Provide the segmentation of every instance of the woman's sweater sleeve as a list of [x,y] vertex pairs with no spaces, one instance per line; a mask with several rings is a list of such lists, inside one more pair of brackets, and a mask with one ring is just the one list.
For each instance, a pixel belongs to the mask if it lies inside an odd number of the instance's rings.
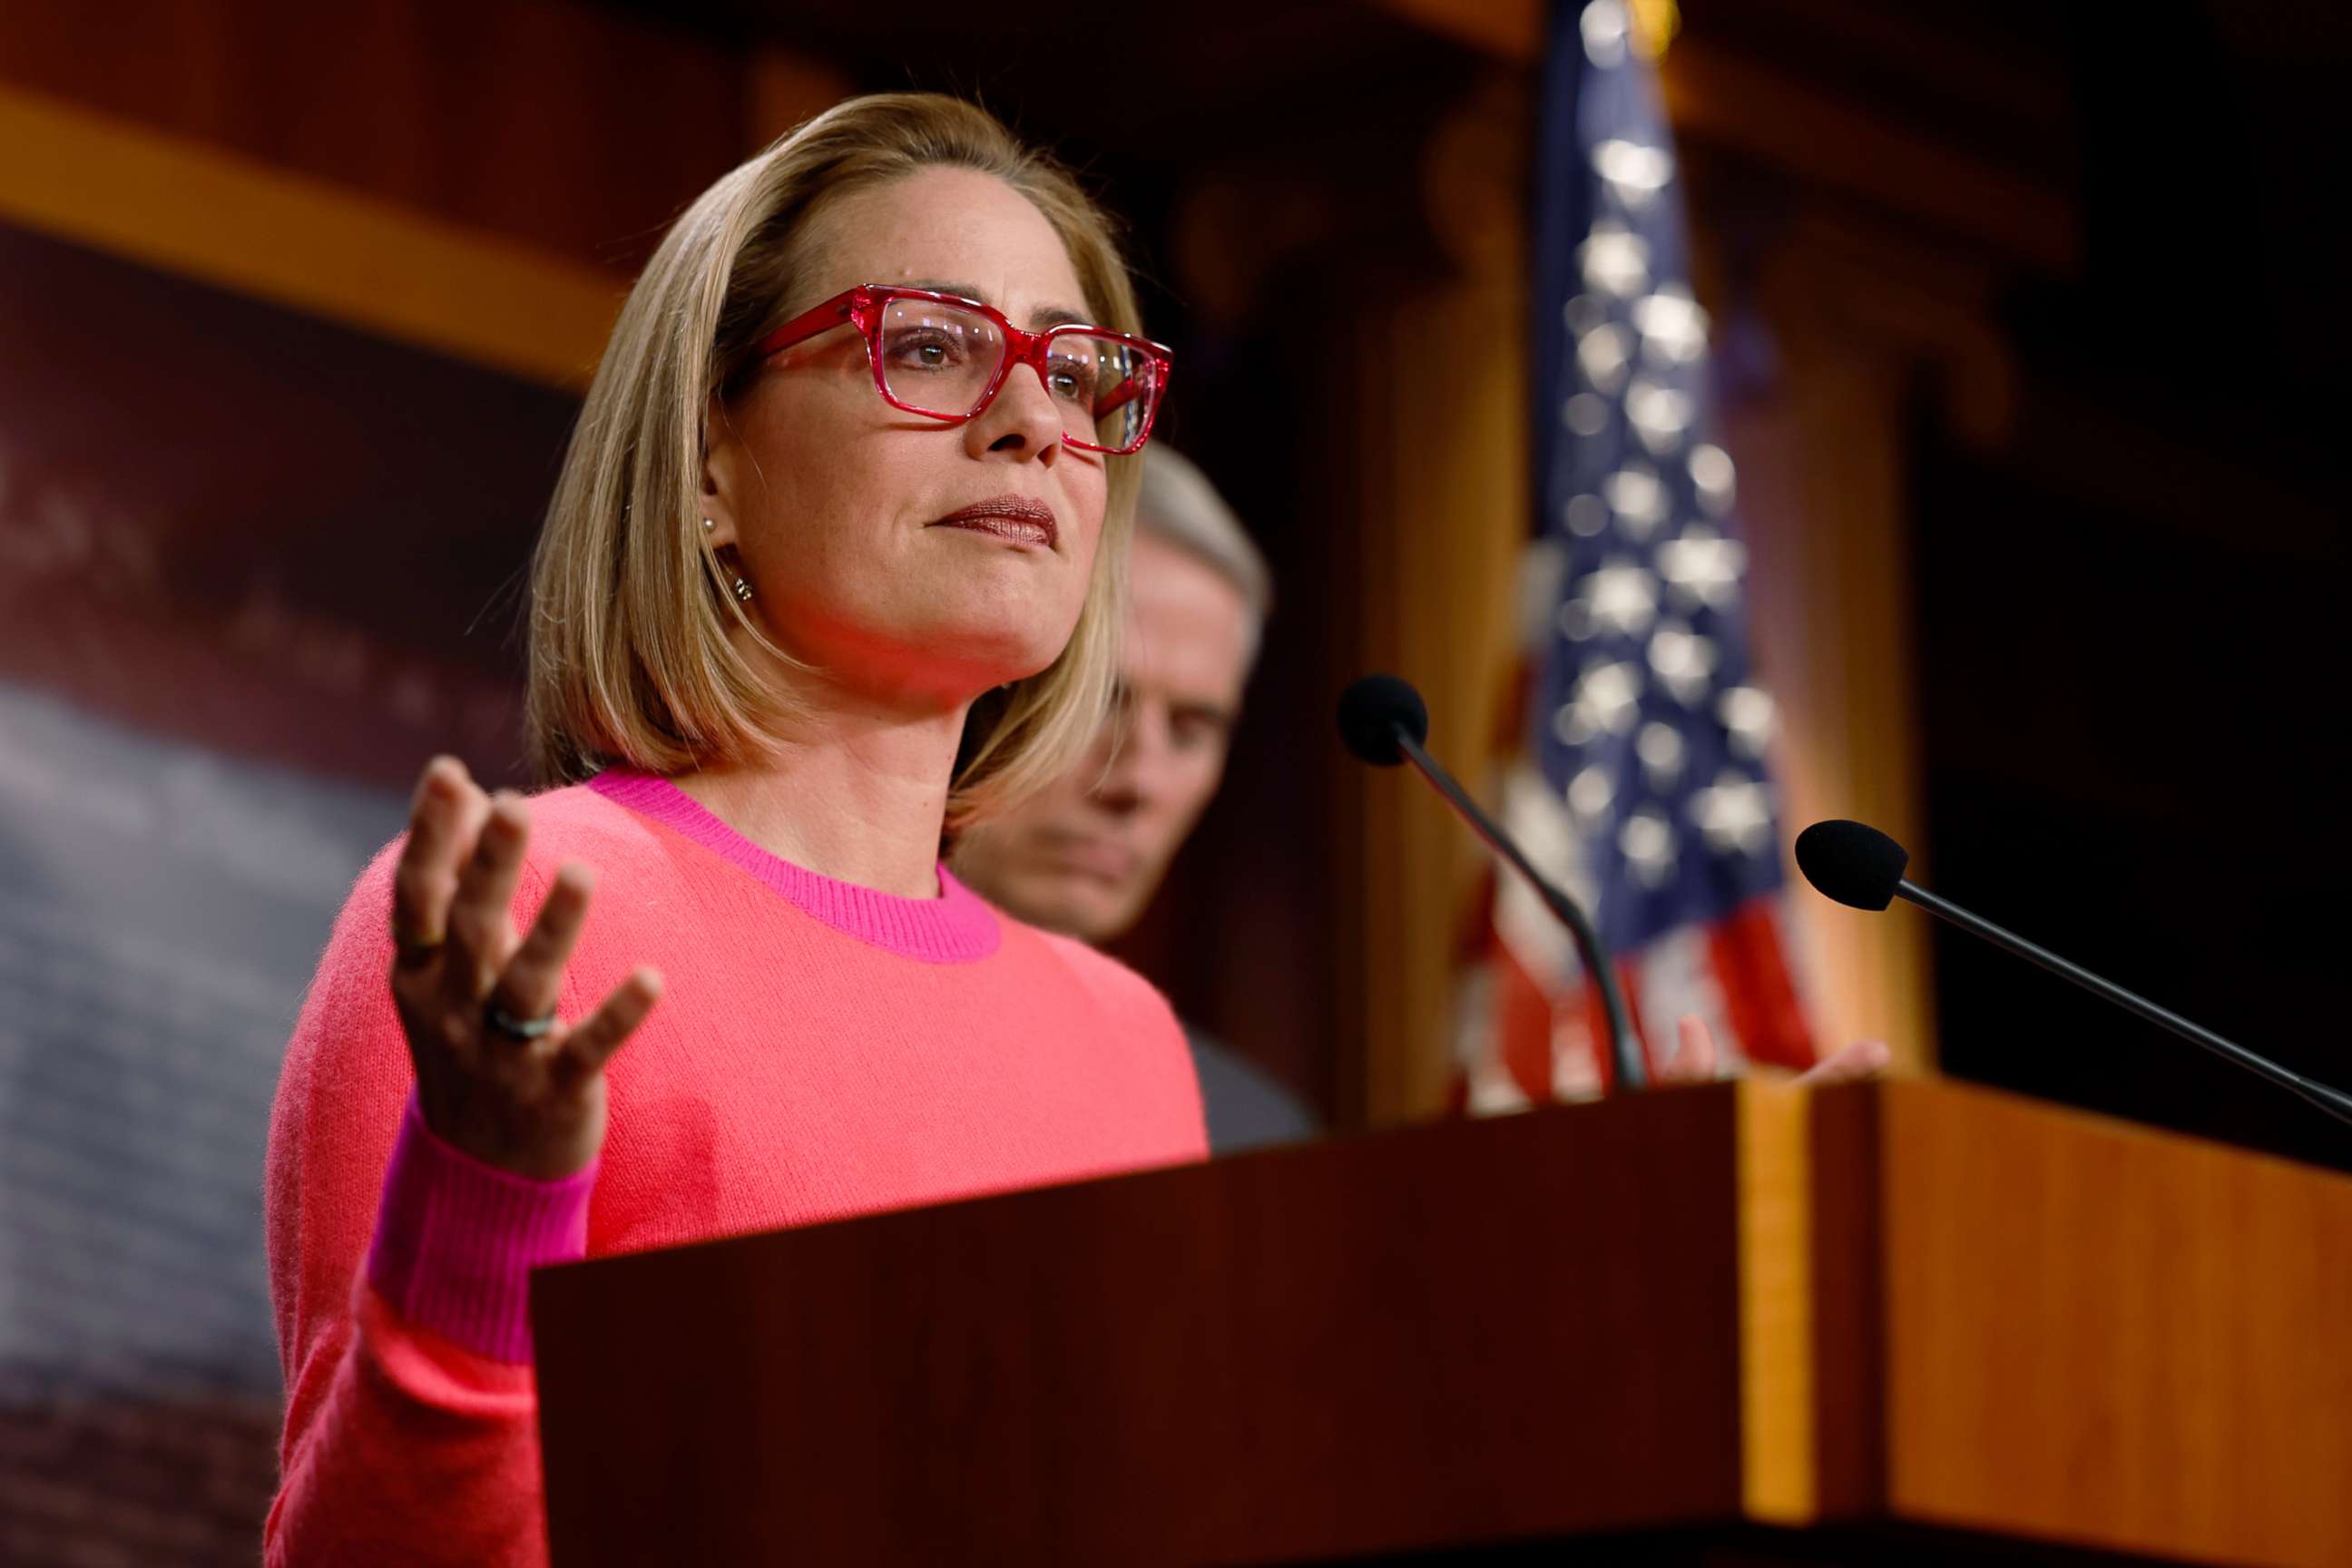
[[[546,1557],[532,1375],[524,1306],[530,1267],[583,1255],[593,1168],[560,1183],[532,1182],[479,1164],[434,1137],[415,1110],[412,1070],[389,989],[391,882],[397,842],[363,871],[339,920],[294,1029],[273,1110],[265,1192],[272,1291],[287,1390],[280,1484],[264,1531],[268,1563],[540,1563]],[[515,913],[520,930],[543,896],[544,884],[528,866]]]

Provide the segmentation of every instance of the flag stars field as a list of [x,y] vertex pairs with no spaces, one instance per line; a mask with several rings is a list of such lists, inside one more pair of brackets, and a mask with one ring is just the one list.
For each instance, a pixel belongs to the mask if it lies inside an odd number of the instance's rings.
[[1752,856],[1770,851],[1773,842],[1769,792],[1760,782],[1732,771],[1720,774],[1715,784],[1693,792],[1692,815],[1711,846],[1719,851]]
[[1719,609],[1727,608],[1736,601],[1737,588],[1745,566],[1746,550],[1738,542],[1724,538],[1703,523],[1694,523],[1678,538],[1664,543],[1658,552],[1659,570],[1678,602],[1690,608],[1698,605]]
[[1696,363],[1706,350],[1706,316],[1685,289],[1667,285],[1636,301],[1632,310],[1633,324],[1640,334],[1644,357],[1660,366],[1679,366]]
[[1587,286],[1622,298],[1633,296],[1643,289],[1649,281],[1649,247],[1646,242],[1620,224],[1597,225],[1580,252]]
[[1755,687],[1733,686],[1723,691],[1717,709],[1735,750],[1750,758],[1760,759],[1775,728],[1775,707],[1769,694]]
[[1655,618],[1658,605],[1658,579],[1655,574],[1622,556],[1591,574],[1589,579],[1585,597],[1591,626],[1594,631],[1608,630],[1628,637],[1639,637],[1648,630]]

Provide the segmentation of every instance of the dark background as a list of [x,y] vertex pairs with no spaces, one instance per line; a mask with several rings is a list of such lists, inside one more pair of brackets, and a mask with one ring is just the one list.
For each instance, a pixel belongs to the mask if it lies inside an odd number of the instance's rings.
[[[2073,239],[2039,260],[1973,234],[1694,129],[1685,146],[1702,285],[1718,321],[1742,325],[1735,396],[1768,406],[1792,384],[1765,277],[1809,223],[1865,223],[1992,279],[1985,323],[2016,370],[2015,414],[1997,441],[1971,429],[1932,365],[1896,384],[1915,681],[1909,727],[1864,742],[1916,753],[1924,801],[1915,863],[1936,889],[2313,1076],[2349,1085],[2332,875],[2345,861],[2346,353],[2345,81],[2352,29],[2338,7],[2165,0],[2133,7],[1692,0],[1684,40],[1837,100],[1885,131],[1962,153],[2060,198]],[[1064,18],[911,4],[572,5],[551,0],[299,7],[286,0],[142,1],[97,16],[64,5],[0,11],[0,86],[47,94],[604,268],[622,285],[677,210],[759,140],[740,63],[774,48],[824,63],[844,88],[937,87],[975,95],[1068,159],[1130,224],[1150,321],[1181,357],[1166,434],[1212,472],[1267,549],[1279,598],[1226,787],[1126,955],[1344,1129],[1366,1121],[1365,781],[1328,738],[1331,695],[1384,650],[1386,589],[1367,556],[1373,447],[1427,438],[1361,419],[1360,387],[1389,373],[1365,324],[1463,268],[1463,247],[1417,187],[1429,142],[1473,102],[1528,110],[1533,61],[1481,30],[1507,6],[1233,0]],[[426,754],[446,745],[491,775],[514,777],[512,590],[571,416],[567,395],[0,225],[0,676],[110,767],[190,772],[357,859]],[[268,1327],[257,1321],[233,1343],[161,1357],[178,1401],[0,1366],[0,1461],[51,1502],[70,1491],[121,1525],[110,1562],[247,1562],[270,1479]],[[1942,1068],[1957,1075],[2351,1169],[2352,1139],[2300,1103],[2007,957],[1938,931],[1933,986]],[[207,1017],[235,1073],[216,1121],[263,1114],[273,1033],[258,981]],[[98,996],[136,1013],[149,970],[58,962],[30,994],[68,1023]],[[226,1256],[252,1239],[258,1141],[211,1209]],[[71,836],[37,814],[10,820],[12,863],[54,869]],[[260,890],[295,928],[334,890]],[[221,1300],[258,1303],[257,1261],[237,1256]],[[138,1074],[108,1060],[89,1069],[131,1097]]]
[[[2352,262],[2338,211],[2347,140],[2339,87],[2352,30],[2340,9],[2172,5],[2073,12],[2057,41],[2080,133],[2081,277],[2016,287],[2003,310],[2027,376],[2015,449],[1996,461],[1958,449],[1922,417],[1916,487],[1920,694],[1935,888],[2237,1041],[2339,1088],[2352,1076],[2340,997],[2346,922],[2331,886],[2352,848],[2346,803],[2347,509],[2342,376],[2352,328],[2337,290]],[[1948,1072],[2352,1169],[2347,1130],[2245,1073],[1957,932],[1939,930],[1934,948],[1943,1064]]]

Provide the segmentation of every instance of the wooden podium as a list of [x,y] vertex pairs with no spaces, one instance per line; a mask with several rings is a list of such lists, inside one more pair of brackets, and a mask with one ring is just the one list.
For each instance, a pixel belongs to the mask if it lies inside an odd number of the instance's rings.
[[1727,1084],[1391,1133],[542,1271],[533,1291],[551,1541],[555,1568],[607,1563],[1262,1563],[1464,1556],[1652,1563],[2104,1562],[2124,1553],[2191,1562],[2352,1564],[2352,1179],[1953,1084],[1892,1082],[1822,1089]]

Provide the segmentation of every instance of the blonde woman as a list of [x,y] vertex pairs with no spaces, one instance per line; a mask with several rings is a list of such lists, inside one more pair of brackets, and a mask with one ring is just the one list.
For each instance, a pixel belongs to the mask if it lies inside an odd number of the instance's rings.
[[1167,384],[1167,352],[1140,338],[1133,295],[1105,221],[1066,174],[961,101],[900,94],[845,102],[719,181],[674,226],[625,307],[582,414],[534,562],[529,728],[543,795],[487,797],[449,758],[425,769],[409,831],[363,872],[332,935],[292,1040],[274,1112],[267,1190],[272,1278],[288,1394],[281,1488],[267,1526],[269,1562],[530,1563],[545,1556],[524,1291],[531,1266],[1192,1159],[1205,1153],[1200,1100],[1181,1034],[1162,998],[1110,959],[999,916],[939,866],[944,838],[1066,769],[1092,738],[1109,687],[1135,463]]

